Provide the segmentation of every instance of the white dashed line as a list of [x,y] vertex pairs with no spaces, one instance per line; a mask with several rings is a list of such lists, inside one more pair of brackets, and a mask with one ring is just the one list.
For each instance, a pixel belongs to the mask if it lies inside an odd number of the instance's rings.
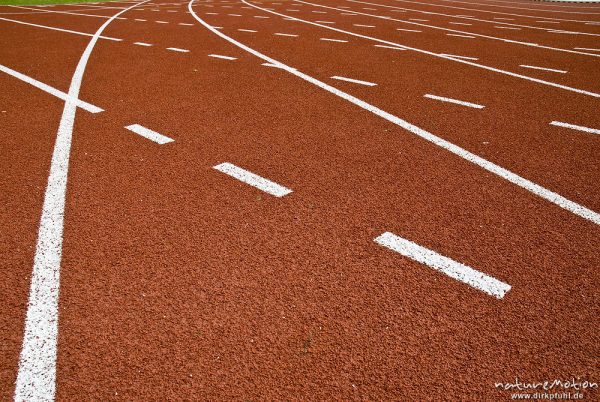
[[398,50],[407,50],[404,48],[395,46],[381,45],[376,45],[378,44],[372,46],[376,47],[389,49]]
[[227,162],[214,166],[213,168],[251,186],[276,197],[282,197],[292,192],[293,191],[274,182],[253,173],[228,162]]
[[168,47],[165,49],[173,51],[178,52],[186,53],[190,51],[189,50],[180,48],[170,47]]
[[243,15],[235,14],[226,14],[229,16],[240,17]]
[[442,56],[450,57],[455,58],[468,60],[472,60],[477,61],[478,59],[479,58],[464,56],[448,54],[439,54]]
[[449,36],[465,38],[473,39],[476,37],[465,35],[455,34],[451,34],[449,33],[445,35]]
[[541,67],[528,65],[520,65],[520,67],[531,69],[533,69],[547,71],[559,73],[567,73],[568,71],[554,69]]
[[137,19],[137,18],[133,20],[141,22],[145,22],[148,20],[144,19]]
[[254,16],[254,18],[267,19],[271,17],[268,16]]
[[195,24],[187,23],[178,23],[178,25],[187,26],[192,26]]
[[169,143],[175,141],[168,137],[147,128],[138,124],[134,124],[124,127],[127,129],[143,137],[155,142],[159,144],[164,144]]
[[275,33],[273,34],[279,36],[294,37],[298,37],[298,35],[294,34],[279,33]]
[[210,57],[222,59],[227,60],[237,60],[237,58],[233,57],[220,55],[216,54],[209,54],[208,56]]
[[325,24],[335,24],[335,22],[329,21],[316,21],[314,22]]
[[345,40],[335,39],[329,38],[320,38],[320,40],[325,41],[335,42],[346,43],[349,41]]
[[371,25],[357,24],[353,24],[353,26],[360,27],[375,28],[375,26]]
[[561,122],[556,121],[552,121],[549,125],[557,126],[574,130],[581,131],[593,134],[600,134],[600,129],[589,128],[587,127]]
[[476,104],[468,102],[458,100],[450,98],[442,97],[430,94],[427,94],[423,96],[426,98],[437,100],[444,102],[456,104],[468,107],[479,109],[483,109],[485,107],[482,105]]
[[456,25],[471,26],[473,25],[469,23],[455,22],[449,22],[449,24]]
[[514,30],[521,30],[521,28],[512,27],[500,26],[495,26],[493,27],[497,29]]
[[238,31],[245,32],[256,33],[259,31],[248,29],[238,29]]
[[154,21],[157,23],[163,24],[167,24],[170,22],[162,21]]
[[376,86],[377,84],[370,82],[359,80],[349,78],[338,76],[333,76],[330,78],[334,79],[349,82],[363,85],[368,86]]
[[436,270],[454,279],[464,283],[501,300],[512,287],[505,283],[472,268],[441,255],[434,251],[421,246],[411,241],[389,232],[386,232],[374,239],[377,244],[399,253],[402,255]]
[[134,42],[134,45],[142,46],[147,47],[153,46],[152,45],[147,43],[141,42]]
[[420,30],[416,30],[400,28],[396,28],[397,31],[410,32],[414,32],[419,33],[423,32]]
[[423,22],[429,22],[429,20],[425,19],[418,19],[414,18],[410,18],[408,19],[412,21]]

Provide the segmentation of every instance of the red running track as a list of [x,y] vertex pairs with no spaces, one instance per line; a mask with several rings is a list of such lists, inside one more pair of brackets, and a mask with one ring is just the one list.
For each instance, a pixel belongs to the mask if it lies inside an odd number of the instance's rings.
[[[219,1],[119,2],[41,7],[0,7],[0,132],[2,140],[2,242],[0,400],[508,400],[515,395],[558,392],[598,399],[598,279],[600,226],[600,5],[519,1],[397,0]],[[67,174],[65,206],[50,204],[51,223],[43,219],[42,208],[57,188],[47,185],[52,170]],[[77,104],[70,148],[56,146],[60,123],[72,104]],[[106,23],[82,73],[75,70],[95,34]],[[517,390],[516,383],[561,382],[546,390]],[[71,157],[68,167],[51,159],[58,148]],[[36,309],[56,314],[58,321],[31,318]],[[31,278],[51,273],[41,286],[31,291]],[[58,249],[41,249],[39,241],[62,240]],[[67,95],[79,78],[82,86],[75,99]],[[227,162],[246,171],[222,169]]]

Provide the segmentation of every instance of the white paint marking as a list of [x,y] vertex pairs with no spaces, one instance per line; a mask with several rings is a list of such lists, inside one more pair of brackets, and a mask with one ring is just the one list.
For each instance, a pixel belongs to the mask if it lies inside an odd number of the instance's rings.
[[335,39],[329,38],[320,38],[320,40],[325,41],[335,42],[346,43],[349,41],[345,40]]
[[70,100],[72,102],[76,103],[77,106],[91,113],[98,113],[103,111],[103,109],[83,101],[79,99],[71,98],[70,95],[46,84],[36,80],[26,75],[11,69],[3,65],[0,65],[0,71],[1,71],[18,79],[27,83],[64,101]]
[[316,21],[314,22],[325,24],[335,24],[335,22],[327,21]]
[[298,35],[294,34],[279,33],[275,33],[273,34],[279,36],[294,37],[298,37]]
[[541,67],[528,65],[520,65],[520,67],[532,69],[547,71],[559,73],[567,73],[568,71],[554,69]]
[[164,24],[168,24],[168,22],[164,21],[154,21],[157,23]]
[[467,26],[471,26],[473,25],[469,23],[453,22],[449,22],[449,24],[458,25]]
[[[90,37],[94,37],[94,34],[92,34],[76,31],[65,29],[55,27],[36,24],[15,20],[4,18],[0,18],[0,20],[12,22],[25,25],[37,27],[57,31],[70,33]],[[121,42],[123,40],[121,39],[103,36],[99,36],[100,39],[102,39]]]
[[56,370],[58,323],[58,304],[60,284],[60,268],[62,253],[65,205],[69,161],[77,104],[74,100],[78,98],[84,72],[91,53],[102,32],[110,23],[127,10],[145,2],[145,0],[119,12],[105,22],[95,33],[82,54],[72,78],[60,122],[51,161],[50,170],[44,198],[34,258],[22,348],[20,355],[14,397],[14,402],[33,401],[54,401],[56,386]]
[[600,52],[600,49],[594,48],[573,48],[577,50],[582,50],[591,51]]
[[186,53],[191,51],[187,49],[185,49],[173,47],[168,47],[165,49],[177,52]]
[[313,13],[325,14],[328,12],[322,11],[314,10],[316,11],[310,11]]
[[259,31],[248,29],[238,29],[238,31],[245,32],[256,33]]
[[423,96],[427,98],[441,101],[460,105],[478,109],[482,109],[485,107],[482,105],[476,104],[468,102],[458,100],[450,98],[442,97],[430,94],[427,94]]
[[178,25],[187,26],[192,26],[195,24],[187,23],[178,23]]
[[374,28],[376,27],[372,25],[357,24],[353,24],[353,26],[361,27]]
[[410,32],[414,32],[419,33],[423,31],[419,30],[405,29],[401,28],[396,28],[397,31]]
[[148,47],[152,46],[152,44],[150,44],[142,42],[134,42],[135,45],[141,46]]
[[535,21],[538,23],[543,23],[556,24],[560,24],[560,22],[556,21]]
[[553,121],[549,124],[552,125],[562,127],[594,134],[600,134],[600,129],[588,128],[589,127],[580,126],[562,122],[554,121]]
[[229,16],[240,17],[243,15],[235,14],[226,14]]
[[476,37],[466,35],[454,34],[448,33],[445,35],[449,36],[465,38],[473,39]]
[[216,54],[209,54],[208,56],[210,57],[222,59],[227,60],[237,60],[237,58],[233,57],[220,55]]
[[368,86],[376,86],[377,84],[370,82],[359,80],[348,78],[340,76],[333,76],[330,78],[334,79],[349,82],[363,85]]
[[389,232],[385,232],[373,240],[378,244],[401,254],[402,255],[436,270],[456,280],[464,283],[501,300],[511,288],[511,286],[490,276],[435,252],[406,239]]
[[418,19],[414,18],[410,18],[408,19],[412,21],[423,22],[429,22],[429,20],[425,19]]
[[[406,121],[371,104],[349,94],[261,53],[213,28],[193,11],[192,5],[195,0],[190,0],[188,8],[193,17],[201,24],[209,30],[226,41],[267,62],[276,65],[293,75],[345,100],[384,119],[449,152],[484,169],[517,186],[578,216],[600,225],[600,214],[582,205],[568,199],[558,194],[485,159]],[[395,43],[383,41],[390,45],[399,45]],[[255,5],[245,2],[245,4],[255,7]],[[472,64],[466,60],[462,63]]]
[[377,44],[373,46],[376,47],[389,49],[400,50],[407,50],[404,48],[396,46],[378,45]]
[[514,30],[521,30],[521,28],[512,27],[500,26],[495,26],[493,27],[497,29]]
[[237,179],[242,182],[261,190],[276,197],[282,197],[292,192],[292,190],[278,184],[239,167],[228,162],[227,162],[214,166],[213,168],[232,177]]
[[271,17],[268,16],[254,16],[254,18],[267,19]]
[[168,137],[147,128],[138,124],[134,124],[124,127],[127,129],[143,137],[162,145],[168,143],[175,141]]
[[137,18],[133,20],[141,22],[145,22],[148,20],[144,19],[137,19]]
[[448,54],[440,54],[443,56],[462,59],[468,60],[472,60],[477,61],[478,59],[479,58],[463,56]]

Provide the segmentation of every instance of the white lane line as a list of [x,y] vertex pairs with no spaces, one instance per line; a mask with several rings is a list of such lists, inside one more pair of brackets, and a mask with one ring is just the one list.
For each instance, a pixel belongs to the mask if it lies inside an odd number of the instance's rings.
[[0,64],[0,71],[1,71],[48,93],[64,101],[70,100],[72,102],[76,103],[76,106],[85,110],[91,113],[98,113],[103,111],[103,109],[83,101],[79,99],[71,98],[70,95],[21,73]]
[[238,29],[238,31],[245,32],[256,33],[259,31],[248,29]]
[[[65,29],[49,26],[36,24],[15,20],[0,17],[0,20],[21,24],[31,26],[52,30],[70,33],[90,37],[94,37],[94,34],[92,34],[76,31]],[[99,36],[100,39],[104,39],[114,41],[122,41],[122,39],[115,38],[103,36]]]
[[279,36],[294,37],[298,37],[298,35],[294,34],[279,33],[275,33],[273,34]]
[[468,60],[472,60],[477,61],[478,59],[479,58],[463,56],[458,55],[446,54],[441,54],[442,56],[456,58]]
[[468,26],[472,26],[473,25],[469,23],[453,22],[449,22],[449,24],[456,25]]
[[519,66],[524,68],[540,70],[553,72],[560,73],[567,73],[568,71],[554,69],[541,67],[528,65],[519,65]]
[[157,132],[156,132],[138,124],[135,124],[124,127],[127,129],[143,137],[162,145],[168,143],[173,142],[174,140]]
[[14,402],[31,401],[54,401],[56,386],[56,370],[58,323],[58,304],[60,284],[60,269],[63,241],[64,219],[68,169],[75,117],[78,104],[73,100],[78,99],[85,68],[92,51],[103,30],[122,13],[149,0],[145,0],[119,12],[106,21],[95,33],[83,52],[73,75],[57,132],[43,204],[34,259],[22,347],[14,393]]
[[427,94],[423,96],[426,98],[437,100],[444,102],[456,104],[473,108],[479,109],[483,109],[485,106],[473,103],[458,100],[450,98],[437,96],[431,94]]
[[376,27],[372,25],[357,24],[353,24],[353,26],[361,27],[374,28]]
[[187,26],[192,26],[195,24],[187,23],[178,23],[178,25]]
[[511,286],[488,275],[451,259],[406,239],[389,232],[385,232],[374,239],[376,243],[401,254],[402,255],[436,270],[456,280],[464,283],[501,300],[511,288]]
[[419,33],[423,31],[419,30],[416,30],[400,28],[396,28],[397,31],[410,32],[415,32]]
[[210,57],[222,59],[227,60],[237,60],[237,58],[235,57],[226,56],[222,55],[214,54],[209,54],[208,56]]
[[368,86],[376,86],[377,84],[375,83],[359,80],[348,78],[340,76],[333,76],[330,78],[334,79],[349,82],[363,85]]
[[335,42],[346,43],[349,41],[345,40],[335,39],[329,38],[320,38],[320,40],[325,41]]
[[549,124],[552,125],[562,127],[594,134],[600,134],[600,129],[588,128],[589,127],[580,126],[562,122],[554,121],[553,121]]
[[410,21],[425,22],[429,22],[429,20],[425,19],[419,19],[413,18],[409,18]]
[[388,49],[401,50],[407,50],[404,48],[395,46],[379,45],[375,44],[374,47],[384,48]]
[[455,37],[468,38],[473,39],[476,37],[472,36],[457,34],[455,34],[447,33],[446,36],[451,36]]
[[165,49],[177,52],[186,53],[191,51],[187,49],[185,49],[173,47],[168,47]]
[[514,30],[521,30],[521,28],[513,27],[499,26],[495,26],[493,27],[497,29]]
[[[367,35],[341,29],[324,25],[320,25],[310,21],[304,20],[297,18],[298,21],[311,25],[315,25],[323,28],[353,36],[362,38],[393,46],[397,45],[404,46],[407,50],[411,50],[420,53],[443,58],[489,71],[549,86],[576,93],[596,98],[600,98],[600,93],[593,92],[579,89],[556,83],[500,69],[481,64],[475,63],[471,61],[453,58],[448,58],[437,53],[418,48],[402,45],[398,43],[373,37]],[[277,15],[284,17],[285,14],[270,11],[249,3],[244,0],[240,0],[245,4],[247,4],[255,8]],[[298,0],[299,1],[306,4],[315,5],[314,3]],[[332,7],[318,5],[321,7],[332,8]],[[355,2],[357,0],[347,0]],[[509,40],[504,39],[505,42]]]
[[[202,25],[216,35],[230,43],[261,59],[282,69],[295,76],[316,86],[384,119],[449,152],[511,183],[582,218],[589,220],[595,224],[600,226],[600,213],[594,211],[565,197],[514,173],[502,167],[427,131],[373,105],[323,82],[298,70],[261,53],[213,28],[193,11],[192,5],[195,0],[190,0],[188,8],[193,17]],[[256,5],[242,1],[246,4],[256,9]],[[399,45],[392,42],[385,42],[390,45]],[[466,60],[461,62],[471,64]],[[430,52],[426,53],[435,54]]]
[[235,165],[227,162],[214,166],[213,168],[232,177],[237,179],[242,182],[254,187],[276,197],[282,197],[292,192],[292,190],[278,184]]
[[314,22],[325,24],[335,24],[335,22],[329,21],[316,21]]
[[576,50],[580,50],[591,51],[600,52],[600,49],[596,48],[573,48]]

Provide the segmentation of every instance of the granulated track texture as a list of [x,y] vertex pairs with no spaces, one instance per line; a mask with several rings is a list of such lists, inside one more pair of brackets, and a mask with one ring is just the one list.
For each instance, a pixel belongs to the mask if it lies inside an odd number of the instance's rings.
[[[152,0],[46,6],[0,6],[0,252],[0,400],[116,401],[235,400],[503,401],[518,398],[600,399],[599,270],[600,254],[600,5],[497,0],[203,0],[163,2]],[[67,104],[82,101],[103,110],[94,114],[78,106],[73,124],[64,210],[52,203],[60,217],[59,277],[45,283],[44,291],[58,290],[58,336],[31,343],[48,328],[31,325],[26,312],[49,306],[30,289],[35,259],[47,263],[37,243],[49,237],[41,217],[52,169],[66,168],[52,160]],[[40,362],[32,358],[54,347],[57,356]],[[67,95],[79,78],[82,87],[74,99]],[[89,58],[83,70],[77,68],[87,50]]]

